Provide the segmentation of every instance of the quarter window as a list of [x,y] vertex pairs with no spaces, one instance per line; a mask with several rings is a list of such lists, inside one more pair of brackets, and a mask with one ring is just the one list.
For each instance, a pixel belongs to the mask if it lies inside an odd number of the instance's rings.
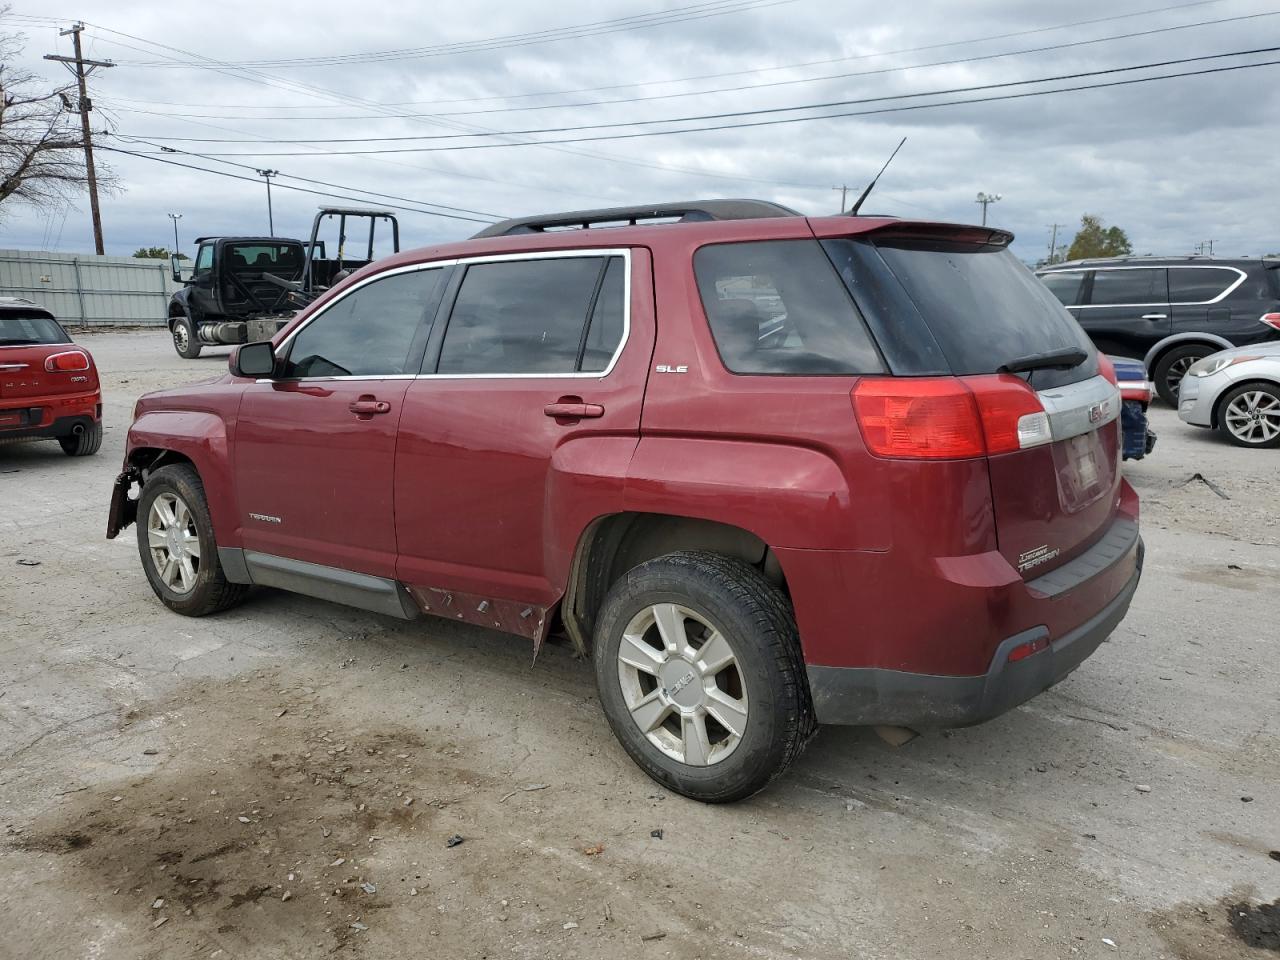
[[436,307],[442,270],[437,268],[390,275],[361,286],[328,307],[295,336],[290,349],[286,377],[385,376],[417,372],[410,369],[410,349],[428,311]]
[[1177,303],[1205,303],[1215,299],[1240,278],[1235,271],[1213,268],[1170,268],[1169,275],[1170,301]]
[[865,326],[841,280],[817,241],[789,240],[720,244],[703,247],[693,257],[700,296],[722,361],[730,371],[743,374],[850,374],[882,372],[883,366]]
[[1130,269],[1097,270],[1094,277],[1091,301],[1091,305],[1123,305],[1164,304],[1169,301],[1165,268],[1151,269]]
[[1086,274],[1082,272],[1064,272],[1045,273],[1039,277],[1049,289],[1052,294],[1065,306],[1074,306],[1080,303],[1083,284]]
[[624,325],[625,266],[621,257],[587,257],[583,256],[480,263],[469,266],[455,302],[441,348],[437,372],[443,374],[557,374],[604,371],[620,343]]

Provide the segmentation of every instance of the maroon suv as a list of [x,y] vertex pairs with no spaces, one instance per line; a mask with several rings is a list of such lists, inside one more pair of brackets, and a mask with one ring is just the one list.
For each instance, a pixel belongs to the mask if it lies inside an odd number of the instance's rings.
[[559,630],[594,660],[603,710],[622,745],[648,774],[674,790],[710,802],[747,797],[785,769],[820,723],[889,725],[917,730],[976,723],[1014,707],[1060,680],[1092,653],[1126,613],[1143,563],[1136,494],[1120,475],[1119,395],[1113,373],[1063,307],[1007,249],[1011,235],[987,228],[864,217],[807,218],[771,203],[714,201],[505,221],[464,242],[422,249],[377,262],[335,286],[270,341],[239,346],[222,380],[149,394],[139,400],[109,518],[109,538],[136,519],[142,564],[156,595],[175,612],[199,616],[234,605],[252,585],[279,587],[411,620],[428,613],[542,640]]

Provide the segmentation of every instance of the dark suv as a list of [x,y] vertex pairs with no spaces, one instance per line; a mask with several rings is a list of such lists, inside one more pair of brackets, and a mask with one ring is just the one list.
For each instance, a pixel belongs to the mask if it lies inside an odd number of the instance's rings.
[[1145,257],[1078,260],[1043,269],[1037,274],[1079,321],[1098,348],[1108,353],[1143,360],[1161,398],[1175,407],[1180,380],[1194,362],[1220,350],[1280,338],[1280,259],[1231,259],[1190,256],[1158,258]]
[[976,723],[1011,709],[1065,677],[1096,649],[1126,613],[1143,563],[1136,494],[1120,475],[1119,393],[1112,370],[1067,312],[1008,250],[1011,234],[985,228],[851,216],[812,218],[760,201],[711,201],[504,221],[470,240],[387,257],[354,274],[304,311],[273,340],[238,347],[222,380],[148,394],[138,402],[108,520],[109,538],[136,519],[142,566],[157,597],[176,612],[197,617],[233,606],[253,584],[282,588],[409,619],[431,614],[543,641],[553,631],[593,658],[602,708],[621,744],[651,777],[688,796],[720,802],[753,794],[794,760],[819,723],[881,725],[916,730]]

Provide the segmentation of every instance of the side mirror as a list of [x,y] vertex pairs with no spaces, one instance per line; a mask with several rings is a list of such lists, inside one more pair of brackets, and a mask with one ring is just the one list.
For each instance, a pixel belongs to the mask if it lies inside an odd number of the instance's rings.
[[229,357],[229,370],[233,376],[257,379],[271,377],[275,371],[275,357],[273,344],[269,341],[262,341],[237,346]]
[[176,254],[170,256],[172,276],[173,281],[177,283],[182,283],[183,281],[180,269],[180,262]]

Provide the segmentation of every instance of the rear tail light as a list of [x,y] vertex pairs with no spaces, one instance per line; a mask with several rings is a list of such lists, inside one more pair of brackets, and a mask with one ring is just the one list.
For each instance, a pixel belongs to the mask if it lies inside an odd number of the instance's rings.
[[1007,374],[958,378],[865,378],[855,387],[852,396],[855,413],[866,445],[876,456],[904,459],[964,459],[1009,452],[1048,443],[1052,438],[1049,420],[1036,394],[1019,378]]
[[44,365],[47,372],[81,372],[89,369],[89,358],[87,354],[78,350],[53,354],[45,359]]
[[1107,355],[1098,352],[1097,358],[1099,374],[1113,385],[1118,386],[1118,377],[1113,363]]
[[1280,330],[1280,313],[1266,313],[1260,319],[1261,322],[1277,330]]

